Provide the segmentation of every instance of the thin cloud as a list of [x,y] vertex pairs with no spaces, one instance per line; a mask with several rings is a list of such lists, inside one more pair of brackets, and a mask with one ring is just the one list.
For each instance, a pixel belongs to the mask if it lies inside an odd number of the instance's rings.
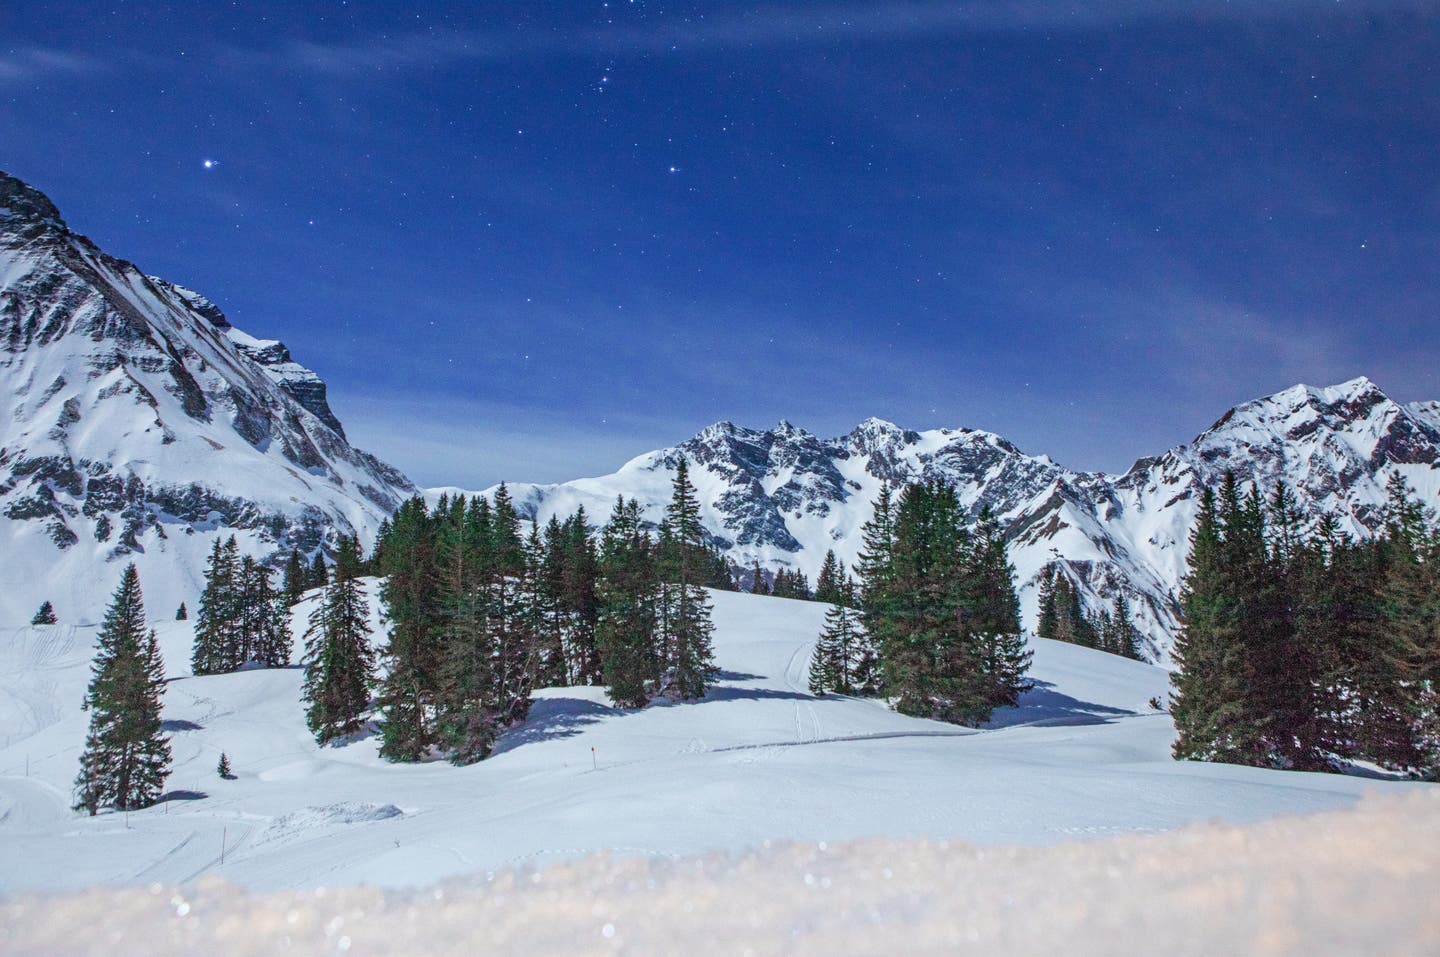
[[367,37],[341,43],[293,42],[273,51],[229,48],[230,57],[264,61],[273,66],[318,73],[341,75],[396,69],[436,68],[462,62],[500,62],[559,57],[663,55],[828,45],[841,42],[1024,32],[1073,33],[1160,22],[1278,21],[1440,11],[1440,0],[1285,0],[1112,0],[1102,3],[1066,4],[1045,0],[999,0],[968,4],[914,0],[900,3],[828,5],[820,9],[763,8],[744,15],[696,16],[653,25],[560,31],[511,30],[429,31]]
[[46,47],[29,46],[10,49],[0,55],[0,83],[11,82],[27,82],[53,75],[75,75],[102,72],[107,68],[104,63],[86,54]]

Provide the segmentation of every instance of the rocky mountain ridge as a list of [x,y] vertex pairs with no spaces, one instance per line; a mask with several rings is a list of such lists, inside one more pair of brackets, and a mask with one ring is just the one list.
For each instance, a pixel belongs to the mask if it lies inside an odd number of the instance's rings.
[[843,436],[824,440],[786,421],[764,431],[718,422],[680,445],[639,456],[611,475],[557,484],[508,486],[526,513],[542,521],[584,505],[593,524],[603,523],[617,495],[638,498],[651,521],[658,521],[668,498],[670,477],[681,456],[689,461],[709,534],[742,573],[758,561],[765,569],[796,568],[814,578],[827,548],[852,565],[860,550],[860,532],[882,483],[936,477],[953,483],[973,516],[987,507],[1005,522],[1027,620],[1033,625],[1040,573],[1053,565],[1076,582],[1088,607],[1105,607],[1122,591],[1130,600],[1150,658],[1166,664],[1178,622],[1178,593],[1200,490],[1233,469],[1243,482],[1269,492],[1281,479],[1289,484],[1303,513],[1312,518],[1331,511],[1353,535],[1370,535],[1378,525],[1388,475],[1399,470],[1429,504],[1440,505],[1440,403],[1398,404],[1364,377],[1327,388],[1299,386],[1235,407],[1191,442],[1142,460],[1121,476],[1071,471],[1044,456],[1028,455],[997,434],[967,429],[913,431],[873,417]]
[[237,533],[251,555],[280,556],[294,546],[309,554],[330,546],[341,532],[371,538],[380,521],[415,489],[399,471],[349,445],[317,374],[295,362],[281,342],[253,338],[232,325],[212,302],[191,290],[146,274],[69,229],[48,197],[14,177],[0,173],[0,376],[7,385],[0,402],[0,614],[13,621],[47,598],[72,623],[97,615],[124,561],[138,561],[147,593],[160,608],[194,597],[205,554],[216,535]]

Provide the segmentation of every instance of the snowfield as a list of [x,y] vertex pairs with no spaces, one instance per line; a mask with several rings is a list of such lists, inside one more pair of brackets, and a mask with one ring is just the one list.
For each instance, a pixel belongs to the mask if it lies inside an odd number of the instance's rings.
[[[705,701],[626,712],[610,708],[600,688],[542,689],[527,724],[508,733],[493,758],[464,769],[441,763],[396,766],[379,760],[374,735],[326,749],[317,747],[302,722],[299,667],[195,678],[189,675],[190,622],[157,623],[169,675],[163,709],[176,756],[167,802],[141,812],[83,817],[67,809],[87,719],[79,707],[88,678],[94,628],[29,625],[0,635],[0,891],[183,882],[214,875],[255,890],[367,884],[401,887],[509,867],[548,864],[602,851],[621,857],[669,857],[761,847],[767,841],[833,842],[874,837],[962,840],[978,844],[1050,844],[1081,838],[1160,831],[1211,818],[1235,822],[1349,807],[1366,791],[1434,790],[1428,786],[1336,775],[1286,773],[1171,761],[1172,722],[1146,703],[1167,694],[1168,674],[1160,668],[1036,638],[1035,690],[982,732],[900,716],[869,700],[813,697],[805,691],[808,659],[826,606],[732,593],[713,593],[720,681]],[[223,751],[238,780],[222,781],[214,771]],[[295,611],[296,634],[302,633],[309,600]]]

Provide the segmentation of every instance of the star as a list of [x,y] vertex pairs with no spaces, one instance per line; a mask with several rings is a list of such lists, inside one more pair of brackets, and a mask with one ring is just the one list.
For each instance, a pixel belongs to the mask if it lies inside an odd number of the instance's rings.
[[202,165],[204,169],[209,170],[213,169],[219,165],[218,161],[208,158],[207,158],[202,161]]

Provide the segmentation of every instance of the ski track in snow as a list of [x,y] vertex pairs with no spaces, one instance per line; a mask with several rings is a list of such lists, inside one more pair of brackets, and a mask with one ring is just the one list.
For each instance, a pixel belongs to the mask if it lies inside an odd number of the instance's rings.
[[[0,891],[194,879],[211,874],[259,888],[352,884],[413,885],[459,874],[546,865],[595,853],[664,859],[720,848],[741,850],[769,840],[833,841],[872,836],[958,838],[983,843],[1043,843],[1158,830],[1212,817],[1245,822],[1282,813],[1344,808],[1367,790],[1400,791],[1424,785],[1174,762],[1167,755],[1174,727],[1144,702],[1168,691],[1166,671],[1076,647],[1034,640],[1036,690],[982,731],[900,716],[874,700],[808,694],[807,667],[826,607],[757,596],[714,593],[716,657],[723,674],[703,701],[618,711],[598,688],[541,689],[526,725],[507,733],[494,757],[465,769],[446,764],[394,765],[379,760],[373,734],[338,747],[317,748],[304,727],[297,668],[189,677],[190,623],[164,621],[157,626],[170,677],[163,700],[176,760],[166,803],[143,811],[90,818],[69,811],[69,796],[87,718],[79,709],[88,678],[93,629],[36,628],[0,634],[0,701],[26,700],[0,714],[0,817]],[[221,782],[213,770],[221,750],[229,754],[238,780]]]

